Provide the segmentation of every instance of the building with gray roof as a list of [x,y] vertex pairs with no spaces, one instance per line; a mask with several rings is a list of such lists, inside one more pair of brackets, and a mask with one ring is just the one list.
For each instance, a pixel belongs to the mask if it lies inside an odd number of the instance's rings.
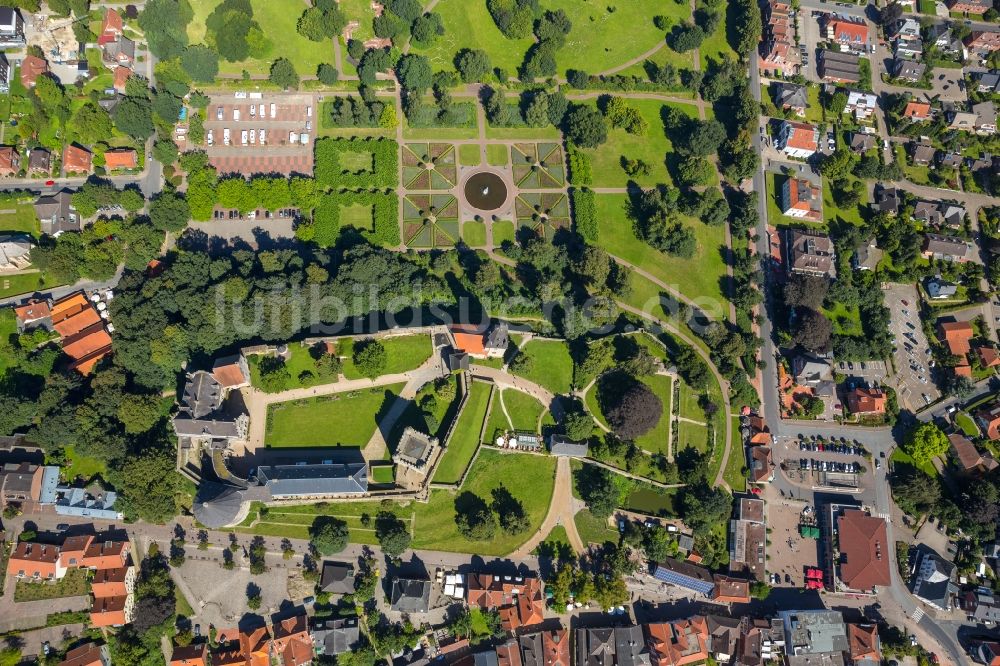
[[439,449],[438,439],[418,431],[407,425],[396,448],[392,458],[396,464],[409,468],[425,475],[434,456]]
[[360,631],[357,617],[342,617],[340,618],[332,618],[314,619],[311,629],[313,641],[317,654],[322,655],[337,655],[350,652],[357,648],[360,640]]
[[952,607],[952,599],[958,592],[958,588],[955,582],[956,569],[954,564],[946,560],[927,546],[919,544],[912,585],[913,595],[928,604],[942,611],[950,611]]
[[550,453],[555,456],[584,457],[588,456],[588,446],[586,442],[576,442],[563,435],[551,435],[550,442]]
[[709,570],[691,563],[673,558],[667,558],[657,565],[653,574],[655,578],[666,583],[690,590],[706,597],[710,596],[715,587],[715,582]]
[[318,463],[278,464],[258,467],[256,471],[256,481],[266,489],[273,500],[326,496],[349,495],[365,493],[368,489],[368,464],[363,462],[347,463],[324,462]]
[[784,626],[786,663],[790,666],[796,666],[844,664],[844,654],[850,650],[846,627],[841,611],[827,610],[801,611],[791,610],[778,612]]
[[411,613],[424,613],[429,610],[430,604],[431,581],[422,579],[396,578],[392,581],[390,596],[390,606],[393,611]]
[[327,593],[337,595],[352,594],[355,590],[355,570],[353,564],[348,562],[330,561],[324,561],[320,581],[320,590]]
[[[72,196],[70,192],[64,189],[52,195],[40,196],[33,205],[43,233],[53,236],[57,236],[67,231],[80,231],[83,221],[72,203]],[[29,155],[29,164],[33,164],[36,153],[38,156],[37,165],[30,168],[48,172],[51,156],[46,150],[32,149]],[[44,158],[44,165],[40,162]]]
[[174,431],[179,438],[218,440],[242,440],[246,438],[249,428],[249,418],[241,401],[226,399],[233,395],[212,373],[200,370],[188,375],[183,392],[181,406],[173,420]]

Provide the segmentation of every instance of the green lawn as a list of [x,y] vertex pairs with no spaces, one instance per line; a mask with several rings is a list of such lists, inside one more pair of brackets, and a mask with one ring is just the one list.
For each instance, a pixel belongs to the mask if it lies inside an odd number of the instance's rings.
[[934,0],[918,0],[918,8],[920,13],[929,15],[934,16],[936,15],[936,5]]
[[[538,529],[547,513],[553,492],[556,462],[555,458],[502,453],[484,448],[471,469],[464,485],[457,494],[447,490],[432,490],[428,503],[415,503],[414,539],[413,548],[495,555],[506,555],[513,551]],[[508,535],[498,529],[495,536],[487,542],[471,542],[459,534],[455,522],[455,501],[468,491],[489,503],[491,490],[505,487],[523,505],[530,527],[520,534]]]
[[617,531],[608,526],[606,519],[602,519],[598,518],[591,513],[589,509],[583,509],[575,515],[574,520],[581,539],[586,543],[591,543],[602,544],[607,541],[618,542],[619,536]]
[[543,4],[546,10],[564,10],[573,24],[565,46],[556,55],[563,76],[568,69],[576,69],[595,74],[625,63],[648,51],[664,40],[664,33],[653,24],[653,14],[662,14],[678,21],[689,17],[688,5],[674,2],[658,2],[653,13],[650,6],[642,2],[582,2],[578,0],[548,0]]
[[[336,382],[337,377],[319,370],[309,348],[298,343],[290,343],[288,347],[290,355],[284,364],[289,374],[289,378],[281,388],[282,391],[302,387],[308,387]],[[251,355],[248,360],[251,373],[251,384],[257,388],[261,388],[260,362],[265,357],[258,355]]]
[[479,145],[473,144],[462,144],[458,146],[459,150],[459,162],[461,165],[474,166],[481,164],[481,155]]
[[300,447],[331,446],[364,447],[378,427],[378,419],[393,403],[405,384],[391,385],[342,394],[293,401],[271,405],[268,410],[266,433],[266,444],[270,447]]
[[470,393],[462,412],[433,477],[433,481],[441,483],[457,483],[468,466],[480,442],[480,435],[489,402],[491,385],[483,382],[473,381],[470,385]]
[[498,29],[488,11],[485,2],[470,2],[466,0],[442,0],[434,7],[434,12],[440,15],[444,25],[445,34],[437,38],[428,49],[412,45],[411,52],[426,55],[429,59],[434,70],[454,70],[455,55],[462,49],[481,49],[489,55],[492,66],[502,68],[511,76],[515,76],[518,68],[524,60],[524,55],[533,42],[532,35],[515,41],[507,39]]
[[[407,372],[420,366],[429,358],[432,352],[431,338],[426,334],[416,334],[378,338],[386,351],[387,362],[382,374],[386,375]],[[349,379],[357,379],[363,377],[354,365],[352,358],[354,339],[347,339],[339,343],[338,352],[343,358],[343,373]]]
[[711,452],[712,448],[711,444],[708,440],[708,431],[707,427],[687,422],[678,422],[678,441],[677,450],[678,452],[689,446],[693,447],[699,451],[704,452]]
[[682,380],[680,385],[679,398],[679,409],[678,416],[700,422],[705,422],[705,413],[699,403],[700,393],[691,388],[687,383]]
[[81,477],[88,480],[98,475],[102,476],[106,476],[107,472],[106,463],[99,458],[81,455],[77,453],[73,445],[68,445],[63,448],[67,463],[61,467],[61,475],[67,479],[72,480]]
[[954,424],[968,437],[978,437],[980,432],[973,419],[966,412],[957,412],[954,417]]
[[494,390],[490,401],[489,416],[484,429],[482,439],[484,443],[492,444],[495,440],[498,433],[504,433],[509,431],[512,427],[501,405],[500,398],[501,390]]
[[918,464],[909,454],[905,453],[902,449],[897,447],[893,452],[890,459],[893,463],[910,465],[919,469],[929,476],[936,477],[938,473],[932,462],[928,461],[923,464]]
[[[292,5],[272,0],[249,0],[254,12],[254,18],[270,41],[271,47],[265,57],[232,63],[220,58],[219,67],[220,75],[241,75],[244,69],[251,74],[265,75],[269,73],[271,62],[282,57],[288,58],[294,65],[300,76],[314,76],[320,63],[334,63],[333,39],[320,43],[309,41],[297,32],[296,25],[306,5]],[[219,0],[192,0],[191,5],[194,11],[194,19],[188,26],[187,30],[190,43],[204,43],[206,29],[205,20],[215,7],[219,4]]]
[[362,514],[373,518],[381,511],[392,512],[409,525],[412,532],[413,509],[399,504],[372,501],[370,502],[337,502],[291,506],[271,507],[263,520],[258,520],[258,510],[260,505],[255,504],[247,518],[234,531],[283,538],[309,539],[309,527],[318,515],[331,516],[344,520],[348,525],[350,542],[358,544],[373,545],[377,544],[373,525],[366,526],[362,524]]
[[375,483],[393,483],[395,475],[394,474],[394,467],[391,465],[382,465],[378,466],[371,467],[372,478]]
[[486,148],[487,164],[494,166],[503,166],[509,164],[510,160],[510,154],[509,147],[505,144],[488,144]]
[[462,223],[461,232],[462,238],[467,245],[474,248],[485,247],[487,240],[486,227],[484,222],[478,222],[471,220]]
[[609,424],[604,416],[599,404],[597,396],[597,384],[595,383],[587,392],[585,396],[585,404],[587,409],[597,422],[606,428],[610,428]]
[[628,196],[623,194],[597,194],[595,198],[600,229],[598,244],[603,247],[611,254],[621,258],[641,268],[668,285],[676,285],[676,289],[689,298],[705,297],[716,300],[723,309],[722,281],[726,273],[723,257],[725,242],[725,230],[723,226],[713,227],[692,218],[682,218],[692,228],[698,241],[698,249],[691,259],[683,259],[667,255],[653,248],[635,235],[633,222],[627,215]]
[[513,242],[515,238],[515,231],[514,222],[507,220],[501,220],[493,223],[493,238],[495,247],[500,247],[504,241],[509,241]]
[[[867,204],[869,199],[867,188],[863,188],[861,199],[858,206],[847,209],[842,209],[837,206],[833,199],[832,187],[829,179],[823,178],[822,188],[823,190],[823,204],[824,220],[829,224],[836,223],[838,220],[858,226],[863,225],[863,220],[861,214],[861,207]],[[858,179],[852,175],[848,175],[847,178],[852,185]]]
[[33,205],[27,202],[23,203],[10,202],[8,203],[0,203],[0,233],[26,233],[36,237],[40,236],[40,223],[35,213]]
[[822,308],[823,313],[834,325],[834,332],[838,334],[847,335],[863,335],[863,331],[861,326],[860,313],[857,305],[847,306],[845,304],[838,302],[833,309]]
[[725,15],[725,4],[722,5],[723,16],[723,20],[720,20],[714,32],[703,41],[700,47],[701,64],[703,70],[707,70],[710,60],[717,62],[721,61],[723,55],[727,55],[732,59],[736,60],[736,55],[732,48],[727,41],[727,23]]
[[519,353],[532,359],[528,370],[519,374],[527,379],[536,383],[555,394],[566,394],[570,392],[572,383],[573,365],[567,345],[564,341],[531,339]]
[[[375,14],[371,7],[370,0],[339,0],[338,5],[339,8],[349,20],[356,20],[360,26],[353,31],[352,37],[361,41],[374,38],[373,21]],[[346,49],[342,49],[342,54],[345,59],[347,58]]]
[[[733,492],[744,492],[746,488],[746,477],[743,471],[745,467],[745,459],[744,450],[738,438],[734,438],[733,447],[730,453],[724,473],[724,479],[729,485]],[[733,433],[739,433],[739,417],[734,416],[732,420]]]
[[672,381],[670,377],[662,375],[652,375],[641,379],[661,401],[663,407],[662,416],[654,428],[647,433],[637,438],[636,443],[640,448],[653,453],[661,453],[666,454],[669,450],[668,431],[672,392]]
[[4,298],[26,294],[39,290],[58,286],[53,279],[42,273],[38,272],[13,275],[0,276],[0,298]]
[[89,589],[88,570],[71,567],[63,578],[54,583],[40,582],[36,583],[24,581],[17,581],[14,593],[14,602],[26,602],[88,595]]
[[515,430],[524,430],[534,432],[539,431],[539,421],[546,408],[539,401],[529,394],[512,389],[508,389],[501,392],[501,398]]
[[[591,159],[594,187],[626,187],[629,181],[633,181],[644,187],[650,187],[659,183],[673,183],[667,167],[667,160],[675,158],[672,149],[672,144],[665,134],[662,116],[663,108],[672,107],[680,110],[693,118],[697,118],[697,108],[693,105],[642,99],[627,99],[628,105],[636,109],[648,123],[648,132],[644,135],[629,134],[622,129],[609,129],[607,142],[596,148],[581,150]],[[644,160],[650,167],[650,175],[630,176],[622,169],[621,157]],[[581,102],[596,107],[596,100],[586,100]]]
[[12,308],[4,308],[0,310],[0,376],[1,378],[9,367],[13,367],[16,363],[16,359],[10,354],[11,350],[9,343],[10,337],[17,333],[16,317]]

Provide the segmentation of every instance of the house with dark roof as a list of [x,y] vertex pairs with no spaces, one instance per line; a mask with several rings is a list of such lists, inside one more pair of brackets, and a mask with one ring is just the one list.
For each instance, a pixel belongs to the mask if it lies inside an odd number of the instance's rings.
[[899,190],[895,188],[888,188],[880,185],[875,188],[875,201],[872,205],[876,212],[885,213],[892,215],[897,214],[901,201],[901,195]]
[[320,585],[320,590],[332,595],[338,595],[353,594],[355,590],[355,570],[353,564],[348,562],[324,561],[321,574]]
[[258,466],[255,476],[257,482],[267,490],[272,500],[316,498],[354,495],[366,493],[368,489],[368,466],[366,462],[350,462],[346,463],[325,462],[321,463],[305,463],[264,465]]
[[856,83],[860,81],[860,61],[857,56],[828,49],[820,49],[818,53],[818,73],[826,81],[837,83]]
[[135,42],[127,37],[120,35],[115,41],[111,41],[103,45],[102,59],[106,65],[114,69],[120,66],[131,68],[135,60]]
[[990,588],[980,587],[973,590],[964,591],[959,599],[961,607],[966,613],[969,621],[980,623],[995,623],[1000,622],[1000,603]]
[[795,229],[789,229],[787,233],[787,252],[789,272],[800,274],[822,276],[836,278],[835,253],[833,242],[828,235],[815,231]]
[[320,655],[337,655],[353,651],[357,648],[360,642],[360,631],[357,617],[322,618],[313,618],[311,632],[316,653]]
[[881,249],[877,247],[876,240],[873,236],[867,243],[860,244],[856,249],[852,261],[852,266],[857,270],[865,270],[870,271],[876,269],[881,261],[884,253]]
[[562,456],[584,458],[588,456],[588,446],[586,442],[576,442],[563,435],[555,434],[550,437],[550,453],[555,456]]
[[846,626],[841,612],[834,610],[783,610],[778,613],[784,629],[785,666],[799,666],[816,665],[831,666],[843,663],[845,653],[850,650]]
[[744,497],[737,500],[735,517],[729,521],[729,571],[731,575],[749,577],[762,582],[766,579],[766,526],[764,516],[764,501],[751,497]]
[[928,166],[934,158],[937,150],[931,145],[922,143],[910,142],[910,152],[912,164],[919,166]]
[[389,599],[391,609],[398,612],[411,613],[426,613],[430,607],[431,581],[424,579],[401,578],[397,577],[392,581]]
[[657,565],[653,574],[656,579],[694,592],[708,597],[712,594],[715,584],[711,574],[707,569],[685,561],[678,560],[674,558],[667,558]]
[[956,569],[954,564],[946,560],[924,544],[919,544],[912,585],[912,589],[914,596],[935,608],[944,611],[950,611],[953,604],[952,600],[958,592],[958,588],[955,583]]
[[890,70],[894,79],[915,83],[921,80],[926,70],[926,66],[922,63],[906,59],[895,58],[892,62]]
[[571,666],[570,634],[566,629],[560,628],[554,630],[542,631],[534,633],[522,634],[518,637],[522,666]]
[[971,254],[971,249],[968,242],[961,238],[930,233],[926,233],[923,248],[923,256],[928,259],[932,259],[959,262],[966,262]]
[[804,116],[808,105],[807,91],[805,87],[790,83],[782,82],[774,83],[775,89],[775,105],[783,110],[789,110],[800,116]]
[[877,624],[847,624],[847,636],[849,644],[849,656],[851,660],[851,666],[879,666],[882,662],[881,644],[879,638]]
[[947,281],[938,276],[927,278],[924,284],[928,296],[933,300],[938,300],[952,298],[956,295],[958,287],[956,284]]
[[652,666],[651,656],[647,648],[642,627],[631,625],[626,626],[585,628],[576,628],[576,657],[573,666]]
[[[239,440],[247,438],[249,418],[241,402],[227,400],[231,391],[212,373],[203,370],[199,370],[188,374],[181,400],[181,406],[172,421],[175,432],[180,438],[215,440]],[[232,373],[227,370],[219,372],[219,376],[228,382]]]
[[48,175],[51,171],[51,153],[47,150],[43,148],[32,148],[28,154],[28,173],[31,175]]
[[820,192],[820,188],[807,179],[802,178],[788,177],[782,185],[781,195],[780,199],[782,214],[790,217],[818,222],[822,221],[822,196]]
[[960,472],[965,475],[972,476],[982,476],[994,470],[999,466],[997,461],[990,452],[981,453],[971,441],[959,433],[953,433],[948,435],[953,461]]
[[[66,231],[79,231],[82,227],[82,220],[72,203],[72,194],[64,189],[52,195],[40,196],[34,203],[35,212],[40,222],[42,233],[53,236],[57,236]],[[32,151],[33,156],[36,151]]]
[[873,135],[860,132],[852,132],[851,136],[850,147],[853,152],[860,153],[865,153],[875,148],[877,144],[876,139]]

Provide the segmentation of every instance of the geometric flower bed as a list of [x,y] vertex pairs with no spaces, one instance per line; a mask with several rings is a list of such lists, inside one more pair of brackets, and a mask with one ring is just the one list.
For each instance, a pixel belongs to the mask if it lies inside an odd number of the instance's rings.
[[531,229],[544,238],[552,240],[556,230],[570,227],[569,203],[567,195],[563,192],[539,193],[521,192],[518,196],[515,203],[515,210],[519,226]]
[[405,189],[425,191],[430,190],[448,190],[453,188],[457,181],[456,151],[454,144],[432,143],[411,143],[404,145],[402,152],[403,162],[403,184]]
[[560,188],[565,185],[565,172],[562,151],[558,143],[530,143],[526,144],[515,144],[512,148],[513,175],[515,184],[521,189],[537,189]]
[[448,247],[454,246],[459,239],[458,202],[450,193],[424,194],[411,194],[406,195],[403,201],[403,241],[409,247],[417,248]]

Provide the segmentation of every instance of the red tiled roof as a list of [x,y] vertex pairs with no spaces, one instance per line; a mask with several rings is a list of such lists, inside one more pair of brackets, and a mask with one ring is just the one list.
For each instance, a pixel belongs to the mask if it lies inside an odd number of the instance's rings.
[[962,356],[966,355],[971,349],[969,342],[974,336],[974,331],[970,322],[966,321],[956,321],[952,322],[940,322],[938,325],[938,331],[939,335],[953,355]]
[[123,168],[135,168],[137,165],[137,154],[134,149],[129,148],[125,149],[119,149],[106,151],[104,155],[105,159],[106,167],[110,169]]
[[848,588],[856,590],[870,590],[877,586],[887,586],[891,584],[889,564],[890,558],[889,548],[893,547],[887,540],[886,522],[882,519],[870,516],[862,511],[850,508],[837,517],[838,531],[838,542],[841,554],[840,567],[840,578]]
[[127,620],[125,612],[125,608],[127,603],[127,597],[124,595],[120,596],[95,598],[91,611],[91,626],[96,627],[117,626],[126,624]]
[[485,355],[485,333],[477,332],[475,328],[470,328],[455,326],[451,330],[457,349],[471,355]]
[[92,167],[92,154],[88,151],[82,148],[72,145],[67,145],[64,150],[63,157],[63,167],[69,171],[90,171]]
[[786,145],[794,148],[809,149],[815,150],[817,145],[815,128],[810,124],[789,122],[788,124],[793,129],[789,134]]
[[715,585],[711,599],[723,603],[748,603],[750,600],[750,582],[747,580],[735,578],[719,574],[715,574],[713,578]]
[[930,109],[930,104],[926,103],[910,101],[912,102],[908,102],[904,110],[903,116],[911,119],[922,120],[929,117]]
[[696,616],[685,620],[679,620],[671,622],[652,623],[644,625],[648,645],[654,666],[680,666],[706,660],[709,656],[708,644],[709,634],[705,617]]
[[828,23],[832,27],[835,40],[840,42],[861,43],[866,43],[868,34],[867,25],[863,23],[856,23],[849,21],[833,20]]
[[847,624],[847,630],[851,657],[855,662],[864,659],[868,659],[875,663],[881,662],[881,655],[878,649],[878,632],[876,624],[869,625]]
[[994,348],[990,346],[984,345],[976,348],[980,361],[984,367],[988,368],[1000,365],[1000,353]]
[[875,388],[866,388],[858,387],[847,394],[848,410],[853,414],[884,414],[886,410],[886,404],[887,398],[885,393],[881,389]]
[[15,315],[18,320],[22,322],[30,322],[49,317],[51,313],[48,303],[44,301],[33,301],[19,307],[15,308]]
[[120,66],[115,69],[113,87],[118,91],[124,91],[126,84],[132,73],[131,68]]
[[27,88],[33,87],[37,80],[38,76],[45,72],[49,71],[48,64],[44,59],[32,55],[28,55],[22,60],[21,67],[21,73],[20,73],[22,84]]
[[16,575],[23,570],[25,576],[42,578],[55,577],[60,553],[59,546],[29,542],[19,542],[12,552],[8,560],[7,575]]
[[18,166],[16,163],[18,155],[16,148],[11,146],[0,146],[0,169],[7,170],[17,170]]
[[108,8],[105,12],[100,35],[97,43],[102,45],[116,40],[118,36],[122,34],[123,30],[123,21],[121,15],[113,9]]
[[169,666],[206,666],[207,647],[207,643],[202,643],[198,645],[174,646]]
[[103,662],[101,647],[95,643],[87,643],[87,644],[79,646],[68,651],[64,660],[58,666],[102,666]]

